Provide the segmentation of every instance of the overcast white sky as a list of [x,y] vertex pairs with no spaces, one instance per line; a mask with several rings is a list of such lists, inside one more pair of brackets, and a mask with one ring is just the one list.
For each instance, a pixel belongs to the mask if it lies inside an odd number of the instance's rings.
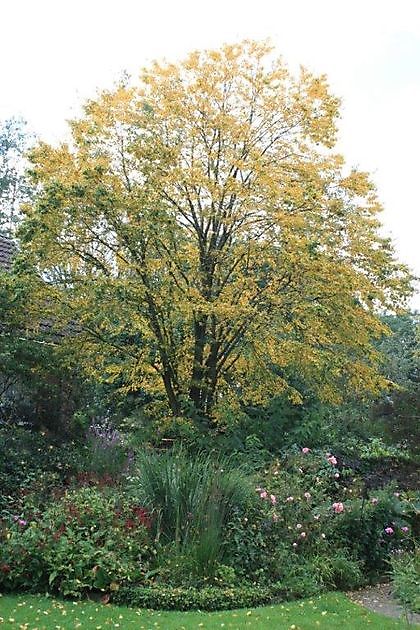
[[[36,134],[49,141],[59,140],[65,133],[65,120],[77,115],[81,103],[99,88],[109,87],[125,69],[136,76],[139,68],[155,58],[178,59],[191,49],[210,47],[247,38],[269,38],[292,68],[301,62],[315,72],[327,73],[333,92],[343,100],[339,147],[349,164],[372,172],[385,208],[382,218],[386,233],[392,236],[400,258],[420,277],[420,190],[420,0],[414,0],[223,0],[15,0],[8,2],[0,0],[0,118],[22,115]],[[420,295],[412,303],[420,310]]]

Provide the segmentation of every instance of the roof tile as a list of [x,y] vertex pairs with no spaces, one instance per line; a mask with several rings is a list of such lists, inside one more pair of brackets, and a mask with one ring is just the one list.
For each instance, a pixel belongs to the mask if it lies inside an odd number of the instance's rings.
[[8,271],[11,269],[12,264],[12,260],[13,254],[15,250],[15,246],[12,240],[5,236],[0,234],[0,266]]

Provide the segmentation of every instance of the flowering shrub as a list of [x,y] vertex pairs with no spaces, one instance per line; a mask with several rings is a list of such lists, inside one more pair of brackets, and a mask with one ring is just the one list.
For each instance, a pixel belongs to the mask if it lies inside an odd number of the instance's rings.
[[[62,484],[52,492],[50,502],[34,500],[33,495],[24,493],[18,502],[11,503],[0,524],[0,588],[11,590],[21,589],[50,590],[72,596],[94,589],[113,592],[126,585],[208,588],[231,588],[255,586],[265,589],[278,584],[285,597],[307,596],[329,588],[355,588],[369,576],[388,569],[389,559],[412,548],[418,527],[415,499],[389,489],[368,492],[359,475],[343,465],[343,455],[301,446],[252,475],[246,474],[229,460],[198,452],[192,458],[185,451],[147,452],[139,453],[129,475],[119,477],[126,482],[124,490],[109,472],[101,474],[86,470],[78,475],[77,483],[86,486],[71,491]],[[112,429],[94,426],[90,431],[90,449],[96,449],[110,457],[112,453],[126,454],[120,434]]]
[[339,541],[352,551],[364,564],[368,572],[380,572],[387,568],[389,559],[392,552],[404,550],[410,548],[411,544],[409,535],[411,527],[409,523],[414,513],[410,508],[410,504],[400,495],[396,496],[390,488],[375,492],[375,496],[368,500],[358,497],[347,502],[346,509],[337,521],[333,536],[335,541]]
[[[340,467],[340,459],[329,453],[316,453],[306,447],[286,460],[274,462],[266,471],[255,491],[256,507],[240,515],[228,531],[228,549],[234,559],[235,567],[242,567],[243,575],[251,575],[253,580],[263,579],[268,582],[285,578],[281,569],[285,564],[291,572],[294,563],[304,563],[308,567],[320,557],[319,566],[329,567],[329,573],[323,578],[320,569],[316,569],[318,581],[329,585],[354,587],[363,580],[361,569],[368,572],[384,571],[391,551],[409,547],[410,517],[416,509],[390,488],[366,497],[360,479],[351,471]],[[341,559],[334,564],[334,558]]]
[[2,522],[0,557],[0,586],[5,590],[28,589],[37,591],[47,589],[66,595],[77,595],[84,591],[93,589],[106,590],[119,588],[120,584],[134,580],[141,581],[149,565],[151,550],[148,531],[151,525],[150,514],[139,505],[131,506],[114,495],[106,495],[90,488],[67,493],[42,514],[16,515],[8,520]]
[[108,475],[112,478],[118,477],[121,473],[128,470],[132,461],[132,454],[126,448],[122,435],[117,429],[106,423],[102,424],[97,423],[90,425],[87,434],[87,450],[84,458],[82,462],[82,472],[88,471],[96,474],[100,476]]

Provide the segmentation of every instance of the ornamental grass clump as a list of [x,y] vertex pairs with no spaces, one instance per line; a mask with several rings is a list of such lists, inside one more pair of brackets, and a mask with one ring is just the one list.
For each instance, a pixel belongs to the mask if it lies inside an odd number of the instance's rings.
[[184,555],[188,549],[188,555],[194,559],[196,571],[200,574],[211,577],[223,555],[223,530],[229,521],[234,511],[244,505],[252,495],[253,491],[249,478],[239,469],[234,469],[227,459],[215,458],[208,454],[200,453],[193,457],[180,450],[163,454],[151,453],[142,453],[138,460],[138,472],[132,479],[132,487],[137,501],[148,508],[153,515],[154,531],[156,539],[162,546],[169,545],[178,553]]

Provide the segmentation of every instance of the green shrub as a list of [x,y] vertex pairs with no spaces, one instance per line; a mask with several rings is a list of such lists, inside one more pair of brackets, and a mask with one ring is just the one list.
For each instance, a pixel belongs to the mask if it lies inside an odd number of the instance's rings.
[[398,494],[393,492],[393,487],[375,492],[375,496],[365,499],[356,498],[346,503],[346,509],[335,522],[333,537],[337,543],[345,547],[363,562],[366,570],[369,574],[382,573],[386,568],[391,552],[409,548],[411,543],[408,534],[411,527],[411,516],[407,509],[407,505]]
[[[325,484],[331,484],[332,470],[327,470],[323,478],[318,461],[319,483],[308,481],[303,467],[295,471],[291,460],[287,463],[293,470],[287,470],[282,462],[276,461],[261,477],[260,485],[254,487],[254,500],[243,508],[236,510],[225,531],[226,561],[233,565],[241,576],[247,576],[252,580],[269,582],[284,579],[282,567],[289,567],[316,553],[325,553],[329,543],[327,534],[331,528],[331,520],[333,516],[331,509],[332,501],[326,493]],[[305,463],[309,462],[309,458],[305,458]]]
[[357,588],[363,585],[365,581],[361,569],[361,563],[349,557],[343,549],[332,549],[329,554],[317,555],[308,560],[309,570],[312,570],[319,585],[328,590],[334,589],[343,590],[348,590]]
[[271,602],[276,595],[275,588],[264,587],[246,586],[230,588],[224,588],[210,587],[199,589],[191,587],[187,588],[173,588],[165,586],[157,586],[146,588],[129,586],[123,587],[113,594],[112,601],[117,604],[135,607],[165,610],[197,610],[210,611],[259,606]]
[[2,542],[0,550],[0,586],[5,590],[29,590],[36,591],[49,590],[65,595],[79,595],[84,591],[93,589],[106,590],[118,588],[119,584],[134,580],[141,581],[149,566],[148,562],[151,552],[148,531],[150,518],[145,510],[139,506],[130,506],[119,497],[111,494],[107,495],[91,488],[68,492],[42,514],[16,515],[7,522],[3,521]]
[[410,610],[420,613],[420,547],[416,547],[413,553],[396,554],[391,557],[392,575],[393,590],[396,595]]
[[0,513],[6,509],[14,508],[19,509],[19,505],[24,497],[29,493],[35,493],[39,495],[41,500],[49,496],[51,489],[61,484],[65,478],[75,472],[76,468],[77,451],[73,444],[67,444],[65,449],[61,448],[58,443],[49,439],[44,433],[37,433],[28,429],[14,425],[0,425]]
[[276,461],[262,474],[260,484],[255,489],[256,501],[235,512],[225,531],[225,562],[234,566],[239,577],[247,577],[258,582],[269,583],[287,578],[280,568],[285,565],[292,574],[294,564],[305,562],[310,564],[318,557],[323,558],[316,572],[321,586],[348,588],[363,582],[363,574],[376,575],[386,569],[389,555],[393,550],[406,548],[410,545],[408,532],[415,530],[416,502],[400,496],[390,487],[367,497],[361,480],[327,453],[308,453],[292,452],[287,459]]

